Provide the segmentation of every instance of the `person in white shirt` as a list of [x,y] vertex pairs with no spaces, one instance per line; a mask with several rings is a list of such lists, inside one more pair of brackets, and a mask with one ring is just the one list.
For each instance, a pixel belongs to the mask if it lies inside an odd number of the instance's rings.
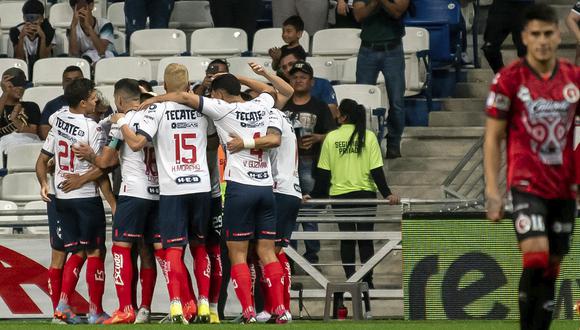
[[[183,248],[189,242],[194,259],[195,273],[199,291],[199,300],[197,308],[197,314],[200,321],[209,322],[210,313],[208,300],[209,280],[209,265],[205,242],[209,228],[209,210],[211,197],[210,176],[206,156],[208,145],[214,149],[219,145],[213,124],[203,115],[190,107],[173,102],[164,102],[151,105],[140,122],[136,134],[129,127],[124,114],[116,114],[111,118],[120,128],[126,143],[134,150],[139,150],[152,141],[156,151],[156,162],[159,175],[160,193],[160,232],[165,255],[169,282],[168,286],[170,297],[170,316],[173,323],[186,323],[195,313],[196,308],[191,297],[187,296],[189,283],[183,259]],[[187,69],[183,65],[171,64],[165,70],[165,86],[167,91],[184,91],[189,89]],[[170,84],[177,87],[169,88]]]
[[94,0],[69,0],[70,4],[73,10],[73,16],[68,34],[69,46],[69,56],[74,57],[81,57],[86,59],[93,65],[101,58],[115,57],[114,36],[113,26],[107,19],[100,17],[94,17],[92,13],[94,6]]
[[96,105],[96,93],[93,83],[87,79],[77,79],[65,89],[65,96],[70,108],[59,112],[55,115],[53,126],[44,144],[36,164],[37,177],[41,187],[41,198],[48,202],[49,187],[47,177],[49,160],[54,156],[56,169],[54,178],[57,214],[61,223],[62,237],[66,251],[72,253],[64,267],[60,300],[55,312],[56,317],[68,323],[77,324],[82,320],[73,313],[69,305],[69,299],[74,292],[78,275],[87,255],[87,283],[89,290],[90,306],[89,323],[101,323],[109,316],[102,310],[102,297],[104,290],[104,257],[101,252],[105,249],[105,215],[102,201],[95,182],[91,181],[80,188],[72,191],[65,190],[64,183],[69,174],[88,174],[92,169],[91,164],[76,157],[71,147],[78,143],[88,143],[98,154],[105,139],[96,122],[84,116],[93,111]]
[[[280,143],[280,128],[271,126],[271,110],[275,102],[275,92],[274,88],[245,103],[241,96],[241,85],[239,80],[231,74],[224,74],[214,77],[211,88],[211,98],[206,98],[190,93],[171,93],[155,97],[143,103],[142,107],[161,101],[175,101],[193,107],[213,119],[222,142],[228,142],[234,134],[243,139],[246,149],[234,154],[228,152],[225,173],[227,184],[223,220],[223,230],[229,253],[231,264],[231,276],[237,296],[242,306],[243,323],[256,323],[256,315],[252,301],[250,272],[247,262],[249,244],[250,240],[256,240],[256,252],[263,266],[264,277],[271,285],[267,293],[270,297],[277,323],[287,323],[291,317],[284,307],[283,298],[283,269],[275,254],[274,242],[276,237],[275,202],[272,188],[273,182],[270,161],[266,151],[254,148],[255,139],[268,134],[277,135],[277,141],[270,147],[277,147]],[[262,69],[252,63],[253,70],[268,74]]]

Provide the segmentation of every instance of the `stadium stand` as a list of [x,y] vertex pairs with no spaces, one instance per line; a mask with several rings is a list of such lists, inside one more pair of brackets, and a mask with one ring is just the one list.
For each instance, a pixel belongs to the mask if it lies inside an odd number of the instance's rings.
[[131,35],[130,46],[130,56],[140,56],[157,59],[168,56],[172,56],[179,55],[187,51],[187,45],[186,36],[183,31],[175,29],[148,29],[136,31]]
[[338,73],[339,67],[338,63],[334,59],[330,57],[307,57],[306,61],[312,66],[314,73],[315,77],[323,78],[328,80],[332,82],[333,81],[337,81],[339,77]]
[[248,51],[248,40],[246,32],[240,29],[234,28],[206,28],[194,31],[191,36],[190,51],[193,55],[204,56],[212,58],[221,58],[234,56],[238,56],[247,51]]
[[214,26],[211,14],[209,1],[177,1],[174,5],[174,9],[170,18],[169,27],[171,28],[183,30],[187,35],[197,29],[204,28],[209,28]]
[[157,74],[157,81],[159,85],[163,85],[164,77],[164,71],[167,66],[171,63],[178,63],[184,65],[188,70],[190,83],[191,82],[204,80],[206,74],[205,71],[211,59],[205,57],[185,56],[177,56],[175,57],[166,57],[161,60],[158,65]]
[[32,143],[28,144],[19,144],[8,147],[6,151],[7,158],[7,162],[6,167],[9,173],[24,172],[35,172],[36,160],[37,159],[43,144],[44,143]]
[[34,86],[52,86],[56,85],[61,86],[62,82],[62,73],[66,67],[73,65],[79,67],[83,72],[84,77],[90,77],[90,65],[87,60],[78,58],[57,57],[55,58],[51,58],[41,59],[36,62],[33,69],[33,82]]
[[[18,208],[17,204],[11,201],[1,200],[0,201],[0,211],[14,211],[18,209]],[[14,222],[18,221],[18,216],[0,216],[0,222],[5,222],[14,223]],[[0,234],[12,234],[13,232],[13,228],[9,227],[0,227]]]
[[254,62],[261,65],[268,71],[272,72],[271,62],[272,62],[270,58],[260,57],[232,57],[226,59],[229,64],[229,72],[235,75],[248,77],[254,79],[265,82],[268,82],[264,77],[256,75],[252,70],[248,64],[250,62]]
[[405,88],[406,86],[405,96],[417,95],[423,90],[427,81],[427,74],[429,70],[428,55],[429,49],[429,33],[425,28],[410,27],[406,27],[406,34],[403,39],[403,45],[405,56]]
[[42,112],[46,104],[47,103],[59,95],[63,93],[63,90],[61,86],[41,86],[35,87],[27,88],[24,93],[22,100],[27,101],[33,102],[37,104]]
[[114,99],[114,86],[112,85],[102,85],[100,86],[96,86],[96,89],[98,89],[110,103],[110,105],[113,110],[113,111],[117,111],[117,108]]
[[125,21],[124,6],[124,2],[117,2],[112,4],[108,7],[107,14],[107,19],[113,24],[114,28],[121,32],[125,32]]
[[[270,48],[275,47],[282,47],[285,43],[282,38],[282,28],[265,28],[257,31],[254,36],[254,40],[253,44],[252,53],[256,56],[269,56],[268,52]],[[310,50],[310,37],[308,32],[304,31],[302,36],[300,39],[300,44],[308,54]]]
[[9,35],[9,30],[13,27],[22,22],[23,19],[22,14],[22,8],[24,1],[20,2],[0,2],[0,27],[1,35],[0,50],[0,54],[7,54],[12,57],[12,54],[8,53]]
[[120,79],[124,78],[143,79],[149,82],[152,78],[152,69],[150,60],[142,57],[118,57],[114,58],[101,59],[95,66],[95,85],[113,85]]
[[26,62],[22,60],[18,59],[10,58],[0,58],[0,75],[6,70],[13,67],[20,68],[28,77],[28,66]]
[[312,56],[329,56],[338,59],[348,58],[357,55],[361,43],[360,36],[360,29],[354,29],[343,28],[339,29],[326,29],[318,31],[313,35],[312,52]]
[[[32,234],[45,235],[49,234],[49,226],[32,226],[26,227],[26,222],[31,222],[46,221],[47,216],[41,215],[26,215],[21,218],[25,229],[28,233]],[[25,204],[23,208],[25,210],[46,210],[47,206],[46,202],[42,201],[32,201]]]
[[36,174],[33,172],[24,172],[20,173],[13,173],[5,176],[2,181],[2,194],[1,192],[2,199],[17,202],[25,202],[39,200],[40,196],[39,197],[40,186],[36,178]]

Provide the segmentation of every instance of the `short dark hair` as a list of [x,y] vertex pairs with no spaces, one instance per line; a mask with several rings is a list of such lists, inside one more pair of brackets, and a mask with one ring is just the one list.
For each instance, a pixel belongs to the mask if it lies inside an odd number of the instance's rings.
[[136,100],[140,100],[141,92],[139,86],[139,81],[132,79],[128,78],[124,78],[116,82],[114,86],[114,93],[115,95],[120,92],[124,94],[125,97],[131,99]]
[[294,15],[289,17],[283,22],[283,26],[292,26],[299,32],[304,31],[304,22],[301,18],[301,17],[297,15]]
[[27,0],[24,4],[22,8],[22,13],[25,14],[33,14],[44,15],[44,11],[45,11],[43,3],[38,0]]
[[526,8],[523,15],[522,26],[525,27],[529,24],[528,23],[534,20],[538,20],[544,22],[552,23],[558,25],[558,17],[556,11],[550,6],[546,4],[535,4]]
[[83,72],[81,68],[77,66],[73,65],[66,67],[64,71],[63,72],[63,76],[68,73],[75,72],[81,72],[79,73],[83,74]]
[[235,96],[239,96],[241,93],[241,85],[238,79],[234,75],[230,74],[224,74],[216,77],[212,82],[211,89],[214,90],[222,90],[226,91],[230,95]]
[[138,85],[144,88],[147,92],[151,92],[153,91],[153,87],[152,87],[151,83],[145,80],[141,79],[142,80],[138,80]]
[[[69,0],[69,2],[70,6],[74,9],[79,1],[80,0]],[[94,0],[82,0],[88,4],[90,4],[94,2]]]
[[291,49],[287,49],[285,53],[281,56],[280,61],[284,58],[290,55],[292,55],[296,57],[298,61],[305,61],[306,59],[301,52],[298,51],[293,48]]
[[65,98],[69,107],[77,107],[83,100],[87,101],[94,88],[94,84],[91,80],[84,78],[73,80],[65,89],[64,94]]

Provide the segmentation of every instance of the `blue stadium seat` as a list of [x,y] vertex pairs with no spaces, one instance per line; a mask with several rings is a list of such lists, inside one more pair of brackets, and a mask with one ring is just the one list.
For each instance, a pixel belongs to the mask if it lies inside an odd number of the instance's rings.
[[431,62],[434,67],[439,67],[454,63],[458,63],[461,51],[460,19],[461,15],[461,7],[458,0],[412,0],[416,8],[416,14],[413,18],[409,14],[404,18],[405,26],[423,27],[429,31],[430,45],[430,56]]

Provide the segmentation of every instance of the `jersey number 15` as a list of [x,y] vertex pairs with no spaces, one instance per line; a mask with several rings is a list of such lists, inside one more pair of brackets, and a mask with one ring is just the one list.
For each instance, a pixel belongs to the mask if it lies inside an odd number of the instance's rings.
[[[196,133],[183,133],[181,134],[174,134],[175,148],[175,161],[177,165],[182,163],[187,164],[192,164],[196,163],[196,146],[187,140],[196,138]],[[191,155],[190,157],[186,157],[187,151],[190,151]],[[182,157],[182,153],[184,154]]]

